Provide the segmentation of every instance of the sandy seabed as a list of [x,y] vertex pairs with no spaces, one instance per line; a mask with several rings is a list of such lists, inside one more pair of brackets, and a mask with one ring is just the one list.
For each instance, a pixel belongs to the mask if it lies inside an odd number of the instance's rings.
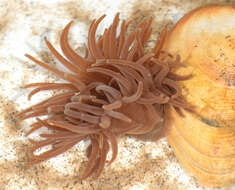
[[[99,179],[95,180],[91,178],[81,181],[78,177],[81,169],[87,161],[84,152],[87,143],[81,142],[65,153],[57,157],[26,169],[23,164],[28,160],[27,150],[29,143],[24,135],[33,121],[33,118],[22,122],[16,119],[15,114],[21,110],[49,96],[49,92],[44,92],[34,96],[29,103],[26,97],[30,90],[20,88],[26,84],[43,81],[52,82],[59,80],[54,74],[36,65],[25,58],[23,54],[28,53],[52,65],[58,64],[46,47],[42,37],[46,36],[59,50],[59,39],[61,31],[70,20],[76,21],[70,32],[70,43],[76,50],[80,51],[86,42],[88,28],[91,21],[105,13],[107,16],[100,26],[99,31],[110,24],[117,11],[122,19],[133,20],[132,27],[136,26],[143,18],[153,16],[153,32],[150,42],[155,42],[163,26],[168,23],[174,24],[186,13],[195,8],[209,3],[230,4],[235,4],[235,0],[127,0],[114,1],[104,0],[24,0],[0,0],[0,7],[0,190],[48,190],[76,189],[83,190],[196,190],[210,189],[199,186],[195,179],[186,174],[177,161],[172,150],[165,139],[153,142],[126,136],[119,139],[119,156],[111,166],[107,166]],[[223,189],[230,190],[235,187],[231,186]]]

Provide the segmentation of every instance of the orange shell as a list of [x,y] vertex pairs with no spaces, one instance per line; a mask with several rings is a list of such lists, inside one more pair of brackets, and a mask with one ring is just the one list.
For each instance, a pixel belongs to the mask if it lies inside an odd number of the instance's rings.
[[193,74],[193,78],[189,80],[181,82],[184,94],[188,102],[196,106],[196,114],[186,113],[184,118],[179,118],[175,111],[171,110],[173,122],[170,126],[167,136],[169,141],[182,165],[203,185],[213,187],[225,186],[235,182],[235,6],[207,5],[207,6],[196,9],[185,15],[173,28],[170,32],[162,48],[172,54],[179,54],[187,67],[175,70],[179,74]]

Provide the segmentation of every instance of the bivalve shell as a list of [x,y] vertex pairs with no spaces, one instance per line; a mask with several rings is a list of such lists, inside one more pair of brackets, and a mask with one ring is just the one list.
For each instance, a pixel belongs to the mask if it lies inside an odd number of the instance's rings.
[[164,44],[164,49],[174,55],[179,54],[183,62],[188,67],[175,70],[177,74],[193,74],[192,78],[186,81],[181,82],[183,93],[187,101],[195,106],[195,113],[183,112],[186,117],[179,117],[175,110],[171,109],[170,113],[172,121],[168,127],[167,136],[170,144],[173,148],[178,159],[184,168],[197,178],[199,183],[205,186],[214,187],[220,187],[235,183],[235,6],[215,5],[207,5],[207,6],[196,9],[185,15],[171,30]]

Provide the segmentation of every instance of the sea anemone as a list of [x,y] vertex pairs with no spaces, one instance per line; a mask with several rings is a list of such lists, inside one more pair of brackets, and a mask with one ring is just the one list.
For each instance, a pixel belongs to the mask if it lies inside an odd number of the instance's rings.
[[[126,134],[131,134],[138,135],[147,133],[154,129],[160,121],[164,120],[169,106],[173,107],[182,116],[181,108],[191,111],[192,107],[184,99],[177,81],[189,79],[192,76],[182,76],[176,75],[173,71],[174,68],[184,66],[180,61],[180,57],[171,55],[166,52],[161,51],[162,46],[167,33],[167,25],[162,31],[155,46],[152,50],[145,51],[145,45],[151,34],[152,30],[151,26],[152,18],[146,19],[139,24],[134,31],[127,32],[130,22],[122,21],[119,32],[118,33],[119,17],[117,13],[111,26],[105,29],[102,35],[100,35],[96,41],[96,31],[99,24],[106,15],[92,21],[88,34],[88,43],[85,56],[83,57],[77,54],[70,46],[68,42],[68,34],[72,21],[67,25],[62,32],[60,40],[60,44],[64,57],[57,51],[45,37],[45,41],[52,54],[70,71],[65,72],[38,60],[30,55],[26,54],[27,57],[39,65],[53,72],[67,82],[63,83],[33,83],[25,86],[26,88],[35,87],[28,96],[29,100],[35,94],[41,91],[46,90],[65,89],[65,91],[59,93],[37,104],[26,109],[18,114],[22,120],[27,118],[36,117],[36,122],[31,125],[31,129],[27,132],[27,136],[41,127],[47,127],[51,132],[39,134],[44,139],[37,141],[30,139],[30,142],[34,145],[30,148],[31,158],[29,165],[35,164],[56,156],[66,151],[80,141],[87,140],[91,143],[87,148],[86,154],[88,158],[88,163],[80,179],[84,179],[95,173],[96,178],[100,175],[105,165],[107,158],[107,154],[110,148],[112,149],[112,158],[107,162],[112,163],[118,155],[118,148],[117,137]],[[36,156],[35,151],[51,144],[51,149]],[[48,116],[40,120],[39,116]]]

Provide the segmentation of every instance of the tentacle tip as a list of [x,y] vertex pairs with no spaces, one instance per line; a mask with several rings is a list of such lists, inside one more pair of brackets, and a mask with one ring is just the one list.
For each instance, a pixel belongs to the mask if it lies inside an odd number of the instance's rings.
[[100,175],[95,175],[94,177],[93,175],[93,180],[97,180],[98,179]]
[[21,117],[22,116],[22,112],[20,112],[16,114],[15,117]]
[[29,132],[28,132],[23,136],[27,137],[31,134],[30,130]]
[[27,169],[29,169],[32,165],[33,164],[29,162],[25,162],[27,163],[24,163],[24,167]]
[[15,116],[17,120],[21,122],[22,121],[25,119],[21,119],[24,117],[21,115],[17,115]]
[[110,124],[104,123],[105,122],[100,122],[99,125],[101,128],[106,129],[110,127]]
[[25,120],[29,118],[26,114],[25,116],[21,117],[20,120],[21,121]]
[[64,71],[63,76],[66,80],[67,79],[69,78],[69,74],[65,72]]
[[52,108],[50,107],[47,108],[48,114],[52,113]]
[[169,22],[165,24],[165,29],[167,30],[170,24],[171,24],[173,23],[169,21]]
[[190,79],[194,77],[196,75],[194,74],[190,74],[188,79]]
[[109,160],[108,162],[107,160],[107,165],[110,166],[113,162],[113,160]]
[[17,115],[16,117],[18,117],[19,121],[23,121],[24,119],[25,118],[21,115]]
[[106,105],[102,105],[102,109],[107,110],[108,110]]
[[30,88],[29,84],[25,85],[20,86],[20,88]]
[[30,55],[26,53],[25,52],[24,56],[30,58]]
[[50,119],[48,119],[47,122],[49,125],[54,125],[54,121]]
[[75,21],[72,20],[67,24],[70,25]]
[[88,178],[89,176],[88,174],[88,176],[84,174],[82,174],[78,177],[80,181],[81,180],[84,180]]

